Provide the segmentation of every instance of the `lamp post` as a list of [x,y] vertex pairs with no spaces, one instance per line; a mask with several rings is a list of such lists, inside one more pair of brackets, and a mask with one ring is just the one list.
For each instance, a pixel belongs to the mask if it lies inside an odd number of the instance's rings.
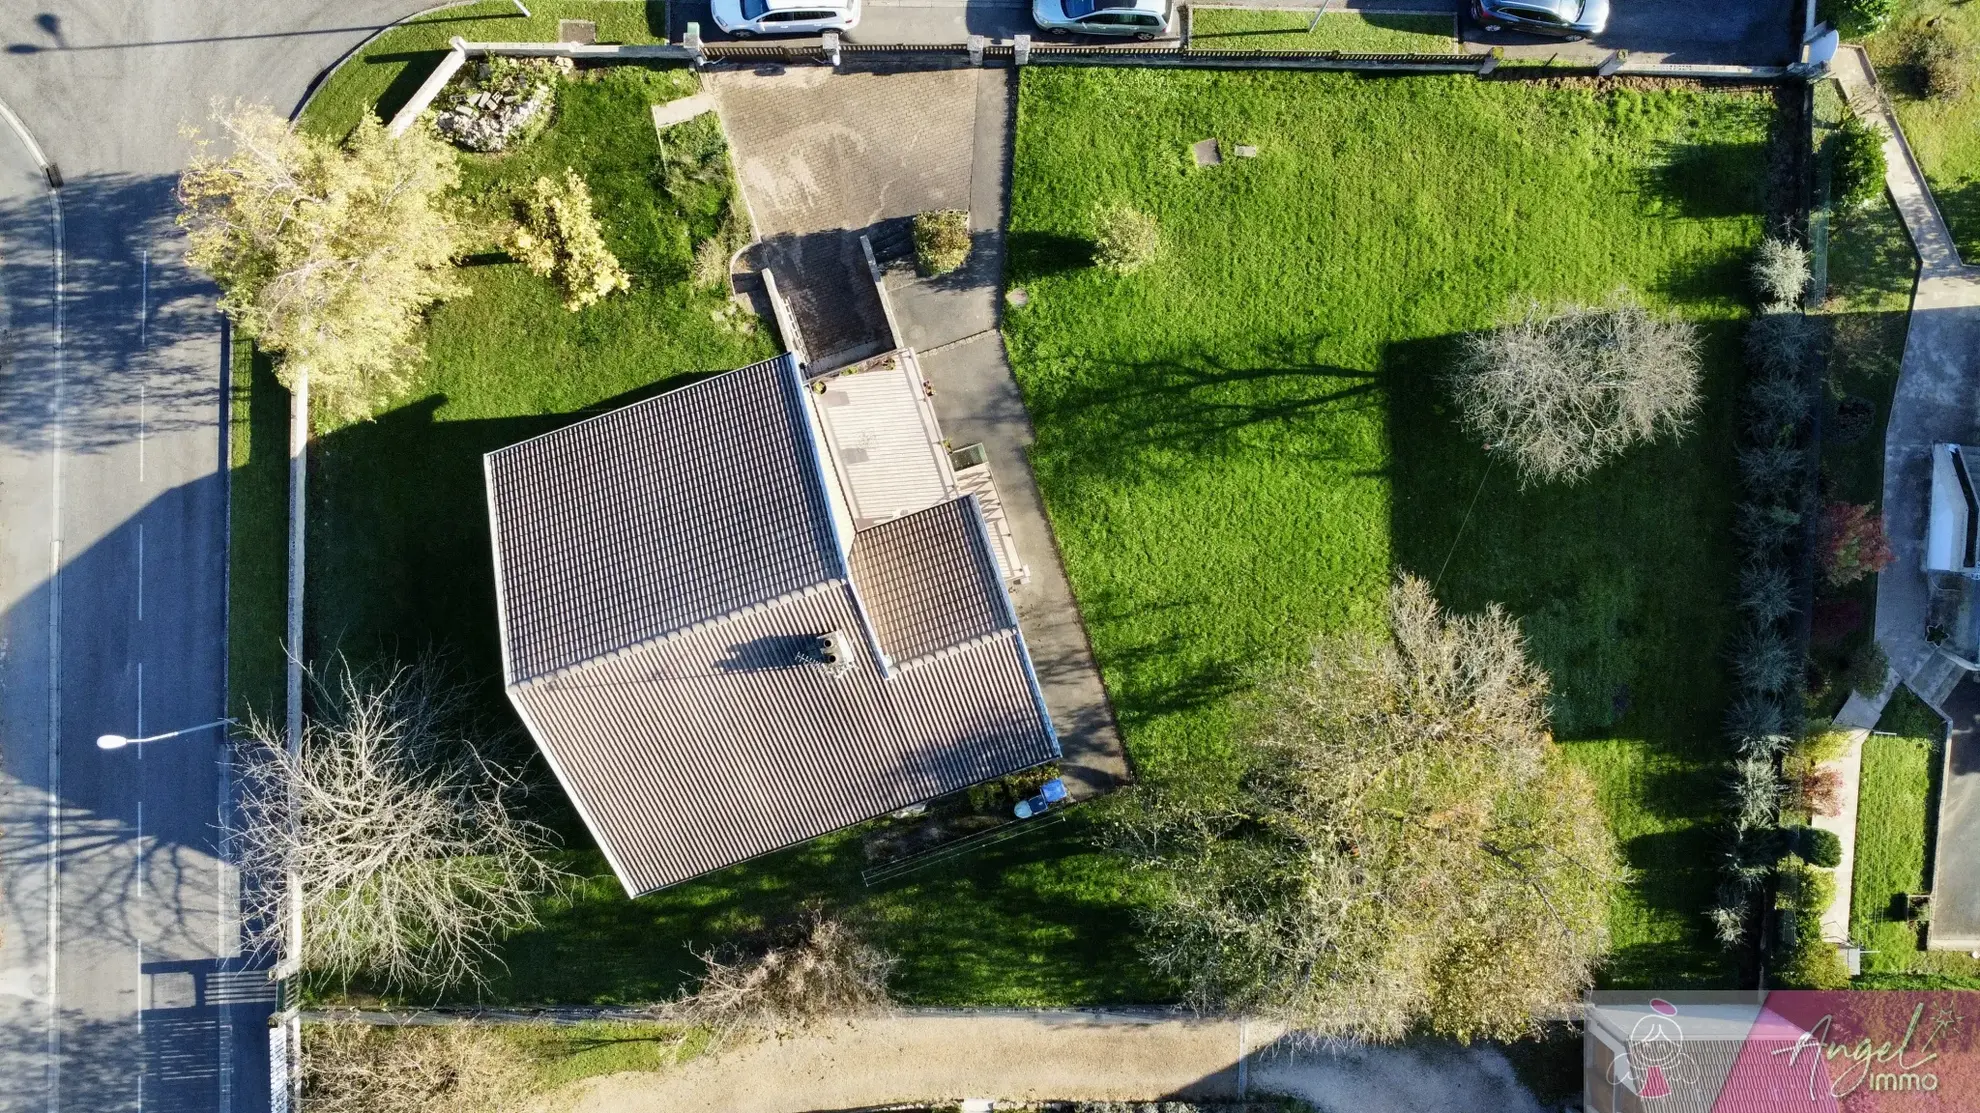
[[116,734],[105,734],[98,737],[96,743],[99,748],[107,751],[120,749],[125,747],[163,740],[227,725],[234,725],[235,721],[229,718],[224,718],[211,722],[164,733],[134,738]]

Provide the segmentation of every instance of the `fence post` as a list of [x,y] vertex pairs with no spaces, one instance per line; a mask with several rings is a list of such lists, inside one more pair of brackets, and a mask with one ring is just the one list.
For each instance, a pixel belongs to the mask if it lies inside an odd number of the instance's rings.
[[1019,66],[1027,65],[1030,61],[1031,43],[1031,36],[1027,34],[1019,34],[1013,38],[1013,57],[1014,65]]
[[841,58],[839,33],[835,31],[824,31],[821,37],[821,48],[829,65],[836,68],[840,65]]
[[973,34],[968,37],[967,44],[968,53],[971,65],[979,67],[983,65],[986,43],[986,37],[980,34]]
[[691,54],[691,66],[697,69],[701,68],[704,63],[703,44],[698,22],[691,21],[686,24],[683,39],[683,45]]
[[1193,35],[1193,4],[1184,4],[1180,7],[1179,18],[1179,32],[1180,38],[1179,51],[1184,52],[1190,51]]

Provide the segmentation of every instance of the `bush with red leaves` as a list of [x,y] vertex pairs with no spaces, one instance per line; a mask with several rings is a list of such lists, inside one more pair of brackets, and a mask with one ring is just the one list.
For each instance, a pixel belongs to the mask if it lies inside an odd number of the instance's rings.
[[1871,506],[1836,501],[1825,505],[1822,521],[1821,568],[1826,583],[1833,588],[1853,583],[1888,566],[1894,557],[1879,516]]

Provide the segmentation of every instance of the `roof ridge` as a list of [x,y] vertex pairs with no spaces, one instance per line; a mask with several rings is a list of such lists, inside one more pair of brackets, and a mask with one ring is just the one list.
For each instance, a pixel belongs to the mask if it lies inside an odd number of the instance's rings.
[[579,673],[628,655],[640,652],[735,621],[744,617],[782,606],[832,589],[851,585],[849,577],[837,577],[819,581],[800,590],[786,593],[775,598],[747,605],[697,623],[638,641],[560,668],[551,672],[510,682],[505,686],[511,690],[520,690]]

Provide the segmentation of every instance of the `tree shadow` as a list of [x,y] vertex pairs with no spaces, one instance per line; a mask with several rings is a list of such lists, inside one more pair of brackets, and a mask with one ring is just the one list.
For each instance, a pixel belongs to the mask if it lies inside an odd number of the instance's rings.
[[1006,243],[1006,271],[1010,286],[1021,286],[1036,279],[1083,268],[1093,265],[1095,244],[1087,238],[1047,232],[1013,231],[1008,235]]
[[1754,167],[1766,165],[1765,143],[1757,142],[1709,142],[1683,141],[1660,143],[1649,165],[1638,174],[1638,183],[1651,212],[1669,211],[1686,218],[1722,218],[1764,213],[1768,197],[1764,178],[1754,173]]

